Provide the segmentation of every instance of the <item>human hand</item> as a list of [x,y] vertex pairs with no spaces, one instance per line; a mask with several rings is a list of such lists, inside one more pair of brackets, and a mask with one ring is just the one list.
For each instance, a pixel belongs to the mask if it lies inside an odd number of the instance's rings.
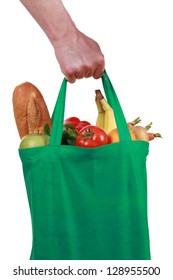
[[54,44],[54,48],[56,57],[58,61],[62,72],[70,83],[74,83],[77,79],[93,77],[93,78],[97,79],[101,77],[103,73],[105,65],[104,55],[102,53],[100,47],[97,42],[87,36],[78,30],[74,32],[62,37],[56,42]]
[[29,0],[31,1],[24,0],[20,0],[34,18],[38,23],[45,33],[49,39],[54,48],[56,57],[58,61],[62,72],[70,83],[74,83],[77,79],[93,77],[93,78],[97,79],[101,77],[103,73],[105,65],[104,57],[101,51],[100,47],[97,42],[87,36],[78,30],[70,15],[64,6],[62,0]]

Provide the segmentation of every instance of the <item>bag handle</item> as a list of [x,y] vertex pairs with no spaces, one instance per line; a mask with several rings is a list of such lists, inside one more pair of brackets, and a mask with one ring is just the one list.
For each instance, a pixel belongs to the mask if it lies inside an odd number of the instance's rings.
[[[102,76],[102,82],[106,97],[108,102],[112,108],[114,112],[115,117],[118,131],[120,139],[120,141],[132,141],[127,123],[123,112],[117,96],[112,84],[106,72],[105,70]],[[63,82],[62,82],[58,96],[52,116],[52,124],[53,122],[50,140],[50,145],[61,145],[62,134],[64,118],[65,103],[67,86],[67,80],[64,78]]]

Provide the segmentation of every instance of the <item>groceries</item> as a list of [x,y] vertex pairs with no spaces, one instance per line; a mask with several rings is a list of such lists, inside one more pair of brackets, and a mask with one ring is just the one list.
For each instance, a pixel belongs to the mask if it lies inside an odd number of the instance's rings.
[[[46,103],[40,91],[33,84],[26,82],[19,85],[14,89],[13,96],[13,105],[14,115],[20,138],[21,138],[20,149],[31,148],[41,146],[46,146],[49,144],[51,133],[52,123]],[[64,120],[61,145],[69,145],[87,148],[92,148],[104,145],[115,143],[120,141],[119,135],[113,110],[98,88],[95,92],[95,101],[98,112],[97,118],[95,124],[92,124],[86,120],[80,120],[77,116],[72,116]],[[134,141],[140,140],[149,142],[157,137],[161,137],[161,133],[156,133],[148,132],[152,125],[152,123],[144,127],[140,125],[141,119],[137,117],[135,120],[128,123],[127,124],[131,138]]]
[[24,136],[21,141],[20,144],[19,148],[21,149],[30,148],[41,146],[45,146],[49,144],[50,138],[51,137],[45,134],[28,134]]
[[40,134],[44,133],[44,128],[47,123],[51,129],[51,120],[47,106],[40,91],[32,84],[28,82],[26,82],[19,85],[14,89],[13,96],[13,107],[14,115],[19,134],[20,138],[23,138],[25,135],[30,134]]

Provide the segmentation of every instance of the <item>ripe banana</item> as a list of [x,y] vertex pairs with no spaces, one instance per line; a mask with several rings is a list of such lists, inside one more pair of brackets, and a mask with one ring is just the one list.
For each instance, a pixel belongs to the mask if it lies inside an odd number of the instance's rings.
[[98,114],[96,122],[96,126],[97,126],[103,129],[104,127],[104,120],[105,110],[103,108],[101,103],[99,102],[101,101],[96,98],[95,101],[96,101],[96,105],[98,110]]
[[96,122],[96,126],[97,126],[103,129],[107,133],[112,130],[116,128],[116,123],[113,110],[111,107],[104,98],[100,90],[97,90],[95,91],[96,95],[96,103],[98,111],[98,114]]

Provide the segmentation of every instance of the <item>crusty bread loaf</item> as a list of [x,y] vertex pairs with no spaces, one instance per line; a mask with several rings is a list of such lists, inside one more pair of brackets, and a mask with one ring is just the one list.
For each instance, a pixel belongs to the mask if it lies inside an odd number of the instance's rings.
[[13,96],[13,107],[15,119],[18,130],[20,137],[21,138],[28,134],[37,133],[43,133],[45,124],[48,124],[51,129],[52,123],[51,125],[51,120],[47,106],[41,93],[36,86],[28,82],[26,82],[19,85],[14,89]]

